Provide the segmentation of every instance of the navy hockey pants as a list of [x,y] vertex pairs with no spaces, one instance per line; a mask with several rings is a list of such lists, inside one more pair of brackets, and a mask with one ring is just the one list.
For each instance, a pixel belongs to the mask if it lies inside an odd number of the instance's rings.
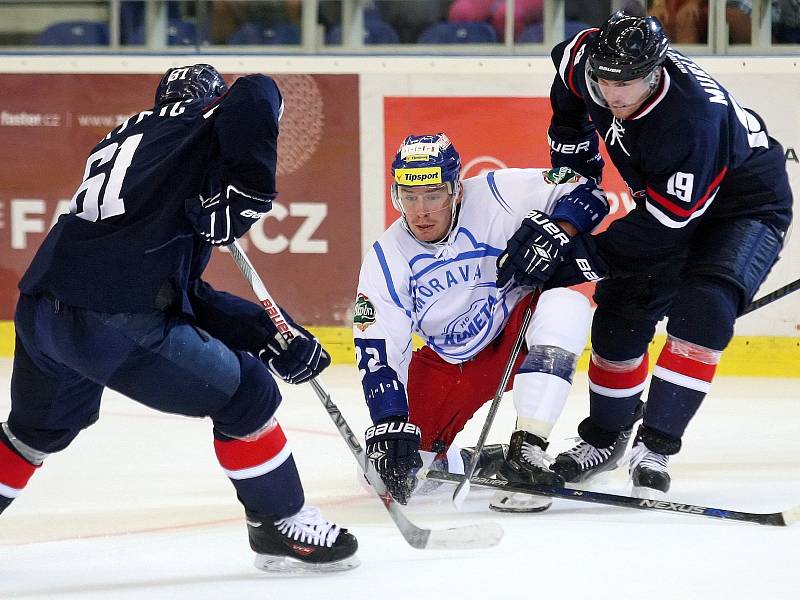
[[102,388],[108,387],[156,410],[196,417],[211,417],[217,430],[231,436],[245,436],[263,426],[275,413],[281,398],[277,386],[264,365],[248,353],[232,351],[220,341],[182,319],[162,312],[109,314],[68,306],[46,295],[34,297],[22,294],[15,318],[17,338],[11,387],[12,406],[8,421],[10,429],[21,441],[40,452],[50,453],[65,449],[80,431],[98,420]]
[[[658,450],[649,444],[650,448],[664,454],[676,453],[685,429],[702,402],[714,376],[719,355],[731,340],[735,320],[751,300],[777,259],[782,246],[782,234],[772,226],[752,219],[740,219],[699,227],[693,239],[685,262],[677,260],[671,265],[638,278],[613,279],[599,283],[595,296],[598,306],[592,323],[592,350],[605,361],[623,363],[645,355],[658,321],[664,316],[668,316],[667,333],[673,338],[707,350],[702,357],[688,353],[685,347],[667,345],[661,352],[650,384],[644,425],[667,439]],[[590,420],[600,431],[615,432],[630,427],[647,376],[647,362],[623,372],[605,369],[600,361],[593,361],[590,371]],[[584,424],[583,438],[593,428]],[[601,440],[599,433],[594,439]]]

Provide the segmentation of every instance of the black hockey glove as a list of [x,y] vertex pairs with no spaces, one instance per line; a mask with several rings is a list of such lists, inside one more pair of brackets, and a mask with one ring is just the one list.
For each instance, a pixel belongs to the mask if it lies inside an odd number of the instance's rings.
[[519,228],[511,237],[504,252],[497,259],[497,288],[505,286],[513,277],[519,285],[526,286],[542,285],[549,279],[561,259],[560,255],[570,243],[570,237],[544,213],[534,210],[524,218]]
[[554,270],[544,287],[548,289],[559,287],[565,287],[593,281],[598,281],[606,277],[609,271],[608,265],[598,254],[596,244],[592,236],[585,234],[571,237],[571,243],[562,256],[561,262]]
[[593,180],[599,185],[601,181],[604,161],[599,151],[599,145],[598,136],[593,126],[582,130],[561,126],[551,125],[548,131],[548,142],[550,147],[551,163],[553,167],[568,167],[583,176]]
[[317,376],[330,365],[331,359],[329,354],[312,334],[292,321],[292,326],[295,332],[295,336],[286,348],[281,348],[281,334],[276,331],[274,337],[267,338],[265,347],[259,351],[258,356],[272,372],[286,382],[292,384],[301,384]]
[[265,195],[241,189],[231,184],[223,185],[224,190],[205,196],[187,199],[186,213],[195,230],[212,245],[228,245],[246,233],[252,225],[271,210],[273,195]]
[[367,455],[394,499],[401,504],[406,505],[416,484],[416,471],[422,467],[422,460],[419,453],[421,438],[419,426],[408,422],[406,417],[389,417],[372,426],[365,431],[365,438]]

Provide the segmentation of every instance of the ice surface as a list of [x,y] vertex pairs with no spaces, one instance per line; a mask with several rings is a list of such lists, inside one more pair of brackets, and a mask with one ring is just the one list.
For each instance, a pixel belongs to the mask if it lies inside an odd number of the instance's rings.
[[[419,525],[441,527],[489,520],[502,524],[506,536],[497,548],[478,551],[417,551],[405,544],[380,503],[359,486],[353,458],[309,386],[284,386],[285,399],[279,413],[305,483],[307,499],[331,519],[351,529],[359,537],[361,567],[329,576],[274,577],[253,569],[241,509],[213,454],[209,422],[153,412],[111,391],[105,394],[100,422],[81,434],[68,450],[50,457],[20,498],[0,517],[0,598],[60,598],[279,599],[444,598],[484,600],[538,598],[645,599],[784,599],[800,597],[797,568],[800,551],[800,526],[777,528],[679,515],[621,509],[557,500],[549,511],[530,515],[501,515],[487,510],[492,491],[472,489],[461,513],[453,512],[448,487],[441,494],[412,500],[406,513]],[[684,451],[672,460],[672,500],[767,513],[800,504],[800,380],[719,378],[684,439]],[[360,434],[369,422],[354,367],[339,365],[322,377],[352,428]],[[552,438],[551,451],[565,450],[588,407],[585,374],[577,376],[573,393]],[[488,441],[507,441],[515,418],[510,396],[504,399]],[[0,420],[9,409],[10,359],[1,359]],[[619,469],[597,487],[605,492],[628,493],[626,474]],[[485,416],[485,408],[458,438],[462,445],[474,444]]]

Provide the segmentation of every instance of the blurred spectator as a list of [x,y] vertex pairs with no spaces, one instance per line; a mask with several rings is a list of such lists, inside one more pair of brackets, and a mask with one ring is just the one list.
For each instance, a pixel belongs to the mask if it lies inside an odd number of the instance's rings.
[[[504,39],[506,13],[507,6],[505,0],[455,0],[450,7],[447,20],[455,22],[473,22],[488,21],[494,28],[500,41]],[[543,13],[543,0],[516,0],[514,10],[514,32],[516,37],[528,24],[541,22]]]
[[401,43],[415,43],[422,31],[432,24],[446,20],[451,0],[382,0],[375,3],[382,19],[394,27],[398,34]]
[[[771,15],[772,43],[789,43],[796,44],[800,43],[800,0],[773,0],[771,4],[772,11]],[[726,16],[730,30],[732,43],[750,43],[750,27],[752,11],[752,2],[748,0],[728,0]],[[734,25],[730,17],[731,13],[737,13],[737,19]],[[736,34],[740,41],[734,42],[734,26],[738,27]]]
[[773,5],[772,26],[773,42],[778,43],[783,43],[800,44],[800,0],[774,0]]
[[[706,43],[708,32],[708,0],[653,0],[649,12],[662,22],[671,40],[677,43]],[[773,43],[800,43],[800,0],[772,0],[772,23]],[[751,0],[726,0],[726,18],[729,34],[729,44],[749,44],[751,40],[751,26],[752,4]]]
[[225,44],[232,33],[245,24],[267,25],[290,24],[300,26],[302,0],[262,1],[216,0],[212,3],[211,18],[211,41],[215,44]]

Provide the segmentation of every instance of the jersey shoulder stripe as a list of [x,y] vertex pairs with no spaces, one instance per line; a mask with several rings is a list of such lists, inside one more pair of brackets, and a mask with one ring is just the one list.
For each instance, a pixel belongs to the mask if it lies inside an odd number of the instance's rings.
[[580,58],[579,53],[586,53],[585,44],[589,35],[600,30],[596,28],[591,28],[579,32],[565,48],[559,68],[559,73],[562,79],[569,89],[577,96],[583,100],[583,96],[578,89],[575,83],[575,70],[576,62],[580,62]]

